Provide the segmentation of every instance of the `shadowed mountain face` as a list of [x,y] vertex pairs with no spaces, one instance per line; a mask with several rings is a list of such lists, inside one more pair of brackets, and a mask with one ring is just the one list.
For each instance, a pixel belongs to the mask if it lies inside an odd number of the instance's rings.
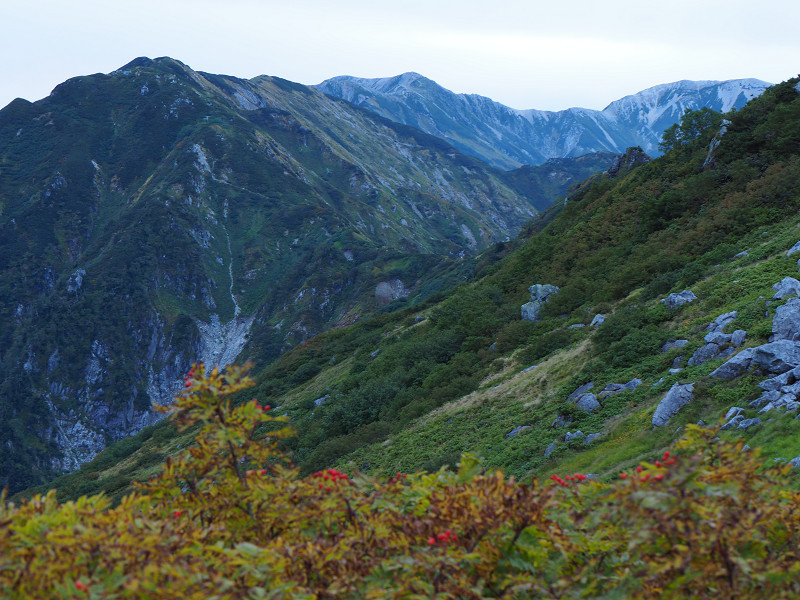
[[421,295],[434,274],[511,235],[549,202],[523,174],[511,179],[435,138],[304,86],[266,76],[249,80],[199,73],[174,60],[141,58],[110,74],[71,78],[38,103],[16,100],[0,111],[0,360],[0,486],[24,487],[60,470],[73,469],[98,453],[109,441],[123,438],[155,420],[150,403],[168,401],[181,385],[181,376],[195,359],[222,364],[249,356],[263,364],[323,329],[350,323],[390,302]]
[[571,107],[561,111],[515,110],[479,95],[455,94],[417,73],[406,73],[392,78],[367,79],[345,76],[329,79],[316,86],[323,92],[349,101],[394,121],[410,125],[446,140],[461,152],[479,157],[498,168],[510,169],[524,165],[538,165],[552,158],[575,157],[599,151],[624,152],[627,147],[640,146],[650,155],[658,155],[658,144],[665,129],[678,121],[685,111],[706,107],[722,112],[740,108],[750,99],[762,93],[769,83],[753,79],[722,81],[682,81],[656,86],[613,102],[602,111]]

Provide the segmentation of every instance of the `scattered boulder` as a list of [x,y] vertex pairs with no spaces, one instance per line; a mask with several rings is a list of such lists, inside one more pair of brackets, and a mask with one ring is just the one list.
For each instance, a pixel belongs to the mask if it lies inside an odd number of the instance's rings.
[[666,304],[669,308],[673,309],[697,299],[693,292],[689,290],[685,290],[678,293],[672,293],[660,301]]
[[594,385],[593,380],[587,383],[580,386],[569,395],[566,400],[568,402],[587,392],[592,389]]
[[734,417],[744,412],[744,408],[734,406],[729,409],[724,417],[725,421],[728,421]]
[[749,256],[748,250],[745,250],[738,253],[733,256],[733,259],[736,259]]
[[786,257],[790,256],[795,253],[800,252],[800,241],[799,241],[793,245],[787,252]]
[[792,295],[796,296],[800,296],[800,281],[791,277],[786,277],[779,282],[773,285],[772,289],[777,291],[776,292],[772,299],[779,300]]
[[519,433],[526,430],[531,428],[530,424],[524,426],[518,426],[514,428],[508,433],[503,437],[506,439],[512,438],[514,437]]
[[327,394],[323,396],[314,400],[314,404],[315,406],[319,406],[323,404],[327,400],[331,397]]
[[713,371],[709,374],[713,377],[728,380],[738,377],[748,369],[751,363],[754,352],[754,348],[749,348],[740,352],[729,360]]
[[696,350],[688,362],[689,366],[701,365],[714,359],[721,353],[722,349],[717,343],[707,343]]
[[535,284],[529,287],[530,297],[529,302],[521,306],[521,316],[523,320],[534,321],[539,321],[539,314],[544,303],[548,301],[550,296],[559,292],[559,287],[547,284]]
[[751,427],[761,424],[761,419],[756,417],[751,419],[745,419],[739,422],[736,429],[745,430]]
[[734,331],[731,335],[730,343],[735,347],[739,347],[743,345],[747,334],[745,330],[738,329]]
[[597,400],[596,395],[589,393],[580,396],[575,403],[577,407],[578,407],[587,412],[592,412],[597,409],[601,406]]
[[584,324],[574,324],[567,327],[570,329],[583,328],[587,326]]
[[738,311],[732,311],[730,312],[721,314],[712,322],[707,326],[706,330],[712,332],[723,332],[727,325],[738,317]]
[[553,442],[552,443],[548,445],[544,452],[544,457],[548,457],[556,448],[556,444],[557,443]]
[[606,318],[605,315],[601,314],[596,314],[593,318],[590,324],[590,326],[596,328],[603,324]]
[[571,423],[573,420],[563,415],[558,415],[551,424],[551,428],[556,428],[554,429],[565,427]]
[[683,339],[677,340],[668,340],[662,347],[661,352],[665,353],[672,349],[677,348],[681,348],[686,345],[690,341]]
[[610,383],[597,395],[600,399],[629,390],[633,390],[642,384],[642,379],[635,378],[624,384],[616,383]]
[[693,398],[693,383],[681,384],[675,383],[666,394],[657,407],[652,419],[653,426],[661,427],[667,424],[672,416],[674,415]]
[[588,434],[585,439],[584,441],[587,445],[588,444],[592,443],[594,440],[599,438],[603,436],[603,434],[601,433],[594,433],[592,434]]
[[576,439],[584,437],[585,434],[584,434],[579,430],[574,433],[567,432],[565,435],[564,441],[567,442],[571,441],[572,439]]
[[787,462],[787,464],[794,468],[800,467],[800,456],[799,456]]
[[738,414],[733,417],[721,426],[719,430],[728,430],[733,429],[737,427],[739,423],[745,419],[744,415]]
[[783,305],[777,308],[773,319],[772,334],[769,341],[786,340],[792,341],[800,339],[800,299],[796,298],[792,298]]

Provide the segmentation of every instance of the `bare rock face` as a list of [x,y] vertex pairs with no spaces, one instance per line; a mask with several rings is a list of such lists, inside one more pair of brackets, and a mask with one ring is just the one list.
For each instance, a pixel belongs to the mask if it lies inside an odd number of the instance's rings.
[[383,306],[399,298],[408,296],[410,292],[404,285],[402,281],[398,279],[394,279],[389,281],[383,281],[378,283],[375,290],[374,295]]
[[523,320],[534,321],[539,321],[539,314],[544,303],[548,301],[551,295],[558,293],[559,287],[547,284],[535,284],[529,287],[530,297],[530,302],[521,306],[521,316]]
[[692,400],[693,396],[693,382],[686,384],[677,384],[673,385],[659,404],[653,416],[652,421],[653,425],[657,427],[661,427],[667,424],[671,418],[684,406]]
[[689,290],[685,290],[678,293],[672,293],[660,301],[665,304],[670,308],[673,309],[697,299],[693,292]]

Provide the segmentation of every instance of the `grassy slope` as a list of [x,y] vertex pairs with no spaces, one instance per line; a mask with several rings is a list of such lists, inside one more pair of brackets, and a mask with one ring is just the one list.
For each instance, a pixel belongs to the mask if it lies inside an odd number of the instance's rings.
[[[520,476],[578,470],[606,476],[667,446],[688,422],[718,423],[728,406],[743,404],[758,395],[754,376],[721,383],[705,376],[722,361],[718,360],[673,374],[667,373],[678,353],[688,357],[702,342],[705,325],[723,312],[740,312],[732,327],[748,330],[747,346],[766,342],[775,305],[766,306],[774,282],[797,273],[797,263],[784,253],[800,236],[800,162],[796,155],[800,133],[800,100],[793,80],[772,89],[734,115],[718,150],[714,168],[704,168],[709,138],[703,136],[657,160],[611,179],[596,178],[573,195],[559,214],[547,215],[523,244],[500,261],[480,263],[478,278],[463,284],[442,300],[396,311],[317,338],[297,348],[258,374],[258,396],[291,416],[300,434],[289,445],[306,471],[333,464],[387,474],[450,464],[466,449],[482,456],[486,464]],[[773,420],[747,434],[749,443],[763,445],[768,458],[791,458],[800,454],[799,421],[776,414]],[[595,414],[582,413],[563,401],[576,387],[592,379],[596,392],[611,382],[626,382],[636,376],[645,382],[639,389],[605,399]],[[674,382],[696,382],[695,399],[664,428],[653,430],[649,421],[660,398]],[[519,310],[532,283],[558,284],[562,289],[546,307],[540,324],[520,321]],[[699,299],[672,312],[658,301],[669,292],[690,288]],[[563,443],[565,431],[604,434],[589,447],[580,440]],[[611,315],[599,329],[568,329],[570,324],[587,324],[596,313]],[[664,340],[688,338],[685,349],[660,353]],[[574,419],[568,427],[555,430],[550,425],[559,414]],[[510,439],[505,437],[515,426],[531,426]],[[554,441],[557,447],[547,459],[543,450]],[[495,248],[487,255],[501,257],[506,250]],[[748,257],[732,258],[747,248]]]

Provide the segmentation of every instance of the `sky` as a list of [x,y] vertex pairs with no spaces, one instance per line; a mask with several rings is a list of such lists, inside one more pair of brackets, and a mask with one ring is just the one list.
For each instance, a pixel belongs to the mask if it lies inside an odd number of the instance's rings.
[[559,110],[575,106],[602,110],[609,102],[654,85],[680,80],[755,78],[775,83],[800,73],[800,3],[796,0],[602,0],[457,0],[259,0],[27,0],[23,2],[0,2],[0,108],[18,96],[33,101],[47,96],[55,86],[71,77],[115,70],[139,56],[176,58],[196,70],[250,78],[264,73],[311,85],[335,76],[386,77],[414,70],[455,92],[480,94],[517,109]]

